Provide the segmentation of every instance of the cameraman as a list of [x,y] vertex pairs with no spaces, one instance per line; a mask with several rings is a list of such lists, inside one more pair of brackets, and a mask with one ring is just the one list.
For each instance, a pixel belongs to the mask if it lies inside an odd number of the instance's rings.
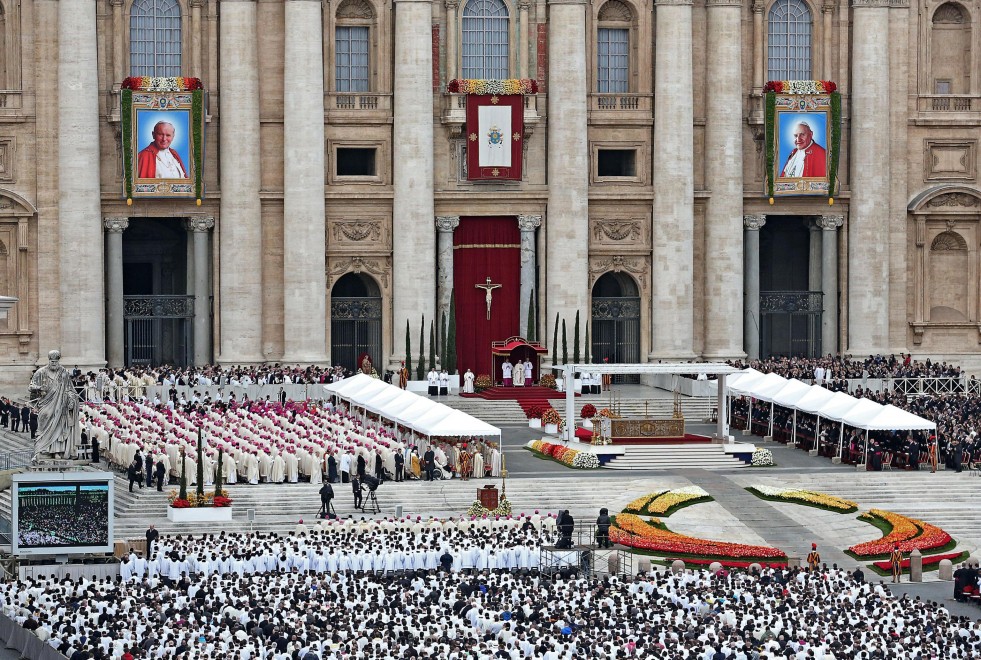
[[601,508],[596,523],[597,527],[596,538],[598,547],[608,548],[612,547],[609,537],[609,530],[612,522],[607,508]]
[[324,483],[319,492],[322,504],[320,512],[321,517],[326,518],[331,510],[331,501],[334,496],[334,492],[330,483]]
[[363,499],[361,485],[361,481],[357,473],[356,473],[351,476],[351,481],[354,499],[354,504],[355,508],[361,508]]

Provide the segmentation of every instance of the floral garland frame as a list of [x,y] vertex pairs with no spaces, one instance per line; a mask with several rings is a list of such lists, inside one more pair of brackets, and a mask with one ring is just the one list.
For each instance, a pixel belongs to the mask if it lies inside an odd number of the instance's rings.
[[539,90],[538,80],[530,79],[453,79],[447,83],[447,92],[474,95],[518,95],[537,94]]
[[837,84],[829,80],[795,80],[791,81],[768,81],[763,88],[764,102],[765,146],[765,161],[766,169],[765,176],[766,193],[770,203],[774,204],[774,182],[776,98],[777,94],[788,95],[803,95],[828,94],[830,98],[830,110],[831,118],[828,172],[828,194],[829,204],[833,204],[836,188],[841,140],[841,94],[837,90]]
[[189,92],[192,96],[191,121],[192,141],[192,156],[194,167],[194,194],[198,207],[203,201],[203,148],[204,88],[200,79],[185,77],[128,77],[121,83],[121,115],[124,191],[128,206],[132,204],[133,190],[132,117],[133,91],[168,92]]

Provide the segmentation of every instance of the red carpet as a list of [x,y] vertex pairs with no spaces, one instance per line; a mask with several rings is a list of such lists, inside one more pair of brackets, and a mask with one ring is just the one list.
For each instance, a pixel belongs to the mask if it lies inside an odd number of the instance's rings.
[[[643,444],[647,445],[668,444],[692,444],[707,443],[711,442],[711,438],[704,436],[690,434],[686,434],[681,437],[645,438],[641,437],[635,438],[619,438],[613,441],[613,445],[630,444]],[[575,436],[583,441],[590,442],[594,432],[584,428],[577,428]]]
[[495,386],[474,394],[461,394],[462,397],[475,398],[481,398],[487,400],[512,400],[517,401],[527,415],[530,410],[536,406],[546,409],[552,407],[550,401],[565,398],[565,393],[549,388],[536,386],[514,387],[499,387]]

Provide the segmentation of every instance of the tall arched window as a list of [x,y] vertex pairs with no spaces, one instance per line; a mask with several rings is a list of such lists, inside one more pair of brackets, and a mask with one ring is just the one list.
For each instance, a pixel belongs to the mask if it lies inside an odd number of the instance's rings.
[[503,0],[469,0],[464,8],[462,22],[462,77],[466,79],[509,79],[509,16],[507,7]]
[[[933,82],[933,93],[938,95],[957,94],[969,94],[971,90],[970,77],[972,56],[971,52],[972,32],[970,16],[962,5],[950,1],[937,8],[932,18],[931,51],[931,71]],[[966,100],[969,109],[970,100]]]
[[812,22],[810,9],[803,0],[776,0],[769,13],[768,26],[768,80],[808,80],[812,78],[811,57]]
[[630,59],[630,31],[633,21],[633,16],[629,7],[618,0],[610,0],[603,5],[598,14],[597,43],[597,80],[596,88],[599,93],[629,93]]
[[178,0],[134,0],[131,11],[130,56],[131,76],[180,76],[182,47],[181,38],[181,13]]

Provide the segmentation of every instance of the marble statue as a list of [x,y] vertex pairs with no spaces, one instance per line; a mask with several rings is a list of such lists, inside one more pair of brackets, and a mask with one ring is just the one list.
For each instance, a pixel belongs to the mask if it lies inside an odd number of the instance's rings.
[[61,353],[55,349],[48,353],[48,365],[37,370],[32,377],[29,389],[29,403],[38,413],[38,427],[34,450],[34,461],[43,456],[68,459],[75,458],[80,441],[79,410],[79,399],[74,389],[70,374],[60,363]]

